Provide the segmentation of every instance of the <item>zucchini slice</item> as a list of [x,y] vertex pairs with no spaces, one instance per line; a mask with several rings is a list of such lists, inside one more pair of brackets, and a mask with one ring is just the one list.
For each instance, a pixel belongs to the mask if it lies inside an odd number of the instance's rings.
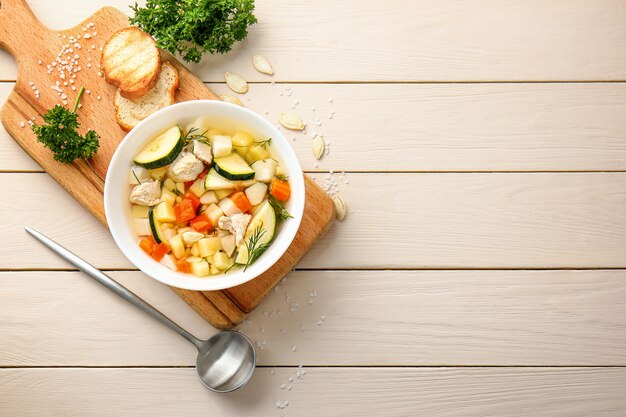
[[214,159],[214,167],[217,173],[230,180],[240,181],[253,179],[255,176],[255,170],[247,164],[243,158],[238,153],[233,153],[228,156]]
[[261,232],[260,238],[258,239],[254,248],[251,249],[257,249],[266,244],[270,243],[274,237],[276,224],[276,217],[275,212],[269,201],[265,201],[257,210],[247,228],[244,240],[239,247],[237,256],[235,262],[239,264],[248,265],[249,259],[248,247],[251,243],[251,239],[255,232]]
[[235,184],[230,181],[219,174],[218,174],[216,170],[211,168],[205,178],[205,190],[229,190],[235,188]]
[[134,163],[147,169],[154,169],[163,167],[172,163],[182,150],[184,143],[182,132],[179,126],[173,126],[152,140],[134,159]]
[[157,243],[161,243],[162,241],[166,240],[162,234],[161,223],[160,221],[156,220],[155,215],[155,211],[153,207],[149,213],[148,218],[153,237]]

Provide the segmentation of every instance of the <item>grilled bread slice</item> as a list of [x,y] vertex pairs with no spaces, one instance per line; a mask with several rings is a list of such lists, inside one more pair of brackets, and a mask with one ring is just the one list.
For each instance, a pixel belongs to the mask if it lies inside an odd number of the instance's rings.
[[179,87],[179,79],[178,72],[170,62],[163,63],[155,86],[142,97],[136,100],[131,100],[123,97],[119,88],[114,97],[114,103],[116,111],[116,119],[118,123],[125,131],[129,131],[142,120],[151,114],[162,108],[175,103],[175,95],[176,91]]
[[114,33],[104,46],[101,58],[101,65],[107,82],[118,87],[123,97],[131,99],[138,99],[147,93],[155,84],[159,75],[161,64],[159,52],[154,39],[148,34],[136,27],[128,27]]

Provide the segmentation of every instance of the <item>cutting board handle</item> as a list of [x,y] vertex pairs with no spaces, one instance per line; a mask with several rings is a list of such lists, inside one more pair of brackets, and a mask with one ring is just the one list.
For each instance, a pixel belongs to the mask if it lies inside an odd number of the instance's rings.
[[43,26],[35,16],[25,0],[0,0],[0,48],[6,50],[16,58],[20,49],[28,49],[32,43],[38,39],[42,39],[43,32],[47,32],[47,28]]

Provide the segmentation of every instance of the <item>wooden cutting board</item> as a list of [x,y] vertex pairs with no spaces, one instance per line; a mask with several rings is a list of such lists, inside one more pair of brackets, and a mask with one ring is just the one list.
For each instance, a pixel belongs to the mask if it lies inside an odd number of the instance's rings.
[[[105,82],[99,70],[100,49],[112,33],[128,25],[128,17],[121,11],[108,7],[101,9],[78,26],[64,31],[54,31],[45,27],[37,20],[24,0],[1,0],[0,5],[0,47],[13,55],[17,60],[18,74],[16,85],[3,108],[1,116],[2,124],[20,146],[68,192],[102,222],[106,225],[103,203],[104,180],[109,162],[117,146],[125,134],[114,120],[113,96],[116,89]],[[306,202],[303,220],[293,243],[283,257],[267,272],[248,283],[222,291],[199,292],[173,288],[178,294],[216,328],[229,328],[238,324],[297,263],[330,226],[334,217],[334,209],[331,199],[311,180],[305,176],[306,190]],[[94,158],[87,161],[81,160],[68,165],[54,161],[51,152],[38,143],[30,128],[29,121],[40,124],[42,114],[57,104],[64,104],[71,109],[81,85],[90,91],[83,96],[78,114],[82,134],[90,127],[101,135],[99,150]],[[179,70],[181,85],[176,97],[177,101],[200,99],[219,99],[202,82],[168,53],[162,52],[162,59],[170,62]],[[66,52],[60,55],[67,62],[74,58],[74,78],[65,70],[65,79],[61,78],[58,68],[61,64],[51,65],[64,47]],[[75,42],[69,43],[70,36],[75,38]]]

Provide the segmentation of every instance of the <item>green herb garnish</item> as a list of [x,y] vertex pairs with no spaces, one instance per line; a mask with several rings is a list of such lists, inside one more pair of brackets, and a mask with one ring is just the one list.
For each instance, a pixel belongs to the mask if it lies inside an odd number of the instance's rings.
[[263,149],[267,149],[268,146],[272,144],[271,143],[272,139],[270,138],[267,139],[262,141],[256,142],[255,141],[255,145],[261,146]]
[[134,177],[140,185],[141,183],[142,185],[142,182],[138,177],[134,171],[134,170],[131,169],[131,171]]
[[254,0],[147,0],[144,7],[139,7],[137,3],[131,7],[135,14],[130,19],[131,24],[135,24],[155,38],[159,47],[174,54],[179,53],[186,62],[199,62],[204,52],[215,53],[225,53],[231,50],[234,43],[245,39],[248,33],[247,27],[257,22],[254,12]]
[[40,126],[35,124],[32,129],[36,136],[38,141],[50,149],[54,154],[54,160],[68,164],[72,163],[76,159],[83,159],[92,157],[99,147],[99,136],[94,130],[88,130],[85,136],[81,136],[77,131],[80,125],[77,120],[77,112],[78,105],[84,91],[84,87],[81,87],[77,97],[72,111],[58,104],[43,115],[44,124]]
[[282,203],[274,197],[270,195],[269,200],[268,200],[275,212],[276,218],[277,223],[280,223],[290,218],[294,218],[290,214],[284,207]]
[[275,175],[276,178],[282,181],[288,181],[289,177],[288,176],[280,175]]
[[206,144],[210,144],[207,140],[206,133],[209,131],[204,131],[203,133],[197,134],[196,133],[199,129],[195,127],[192,127],[183,138],[185,144],[187,144],[193,140],[197,140]]
[[170,191],[177,196],[181,196],[182,194],[182,192],[175,187]]
[[247,261],[245,264],[241,263],[235,263],[225,270],[225,274],[231,269],[238,266],[243,266],[244,273],[247,268],[251,265],[268,249],[272,242],[260,243],[260,240],[264,234],[265,234],[266,230],[262,229],[262,225],[258,225],[253,231],[249,238],[245,242],[246,247],[248,255]]

